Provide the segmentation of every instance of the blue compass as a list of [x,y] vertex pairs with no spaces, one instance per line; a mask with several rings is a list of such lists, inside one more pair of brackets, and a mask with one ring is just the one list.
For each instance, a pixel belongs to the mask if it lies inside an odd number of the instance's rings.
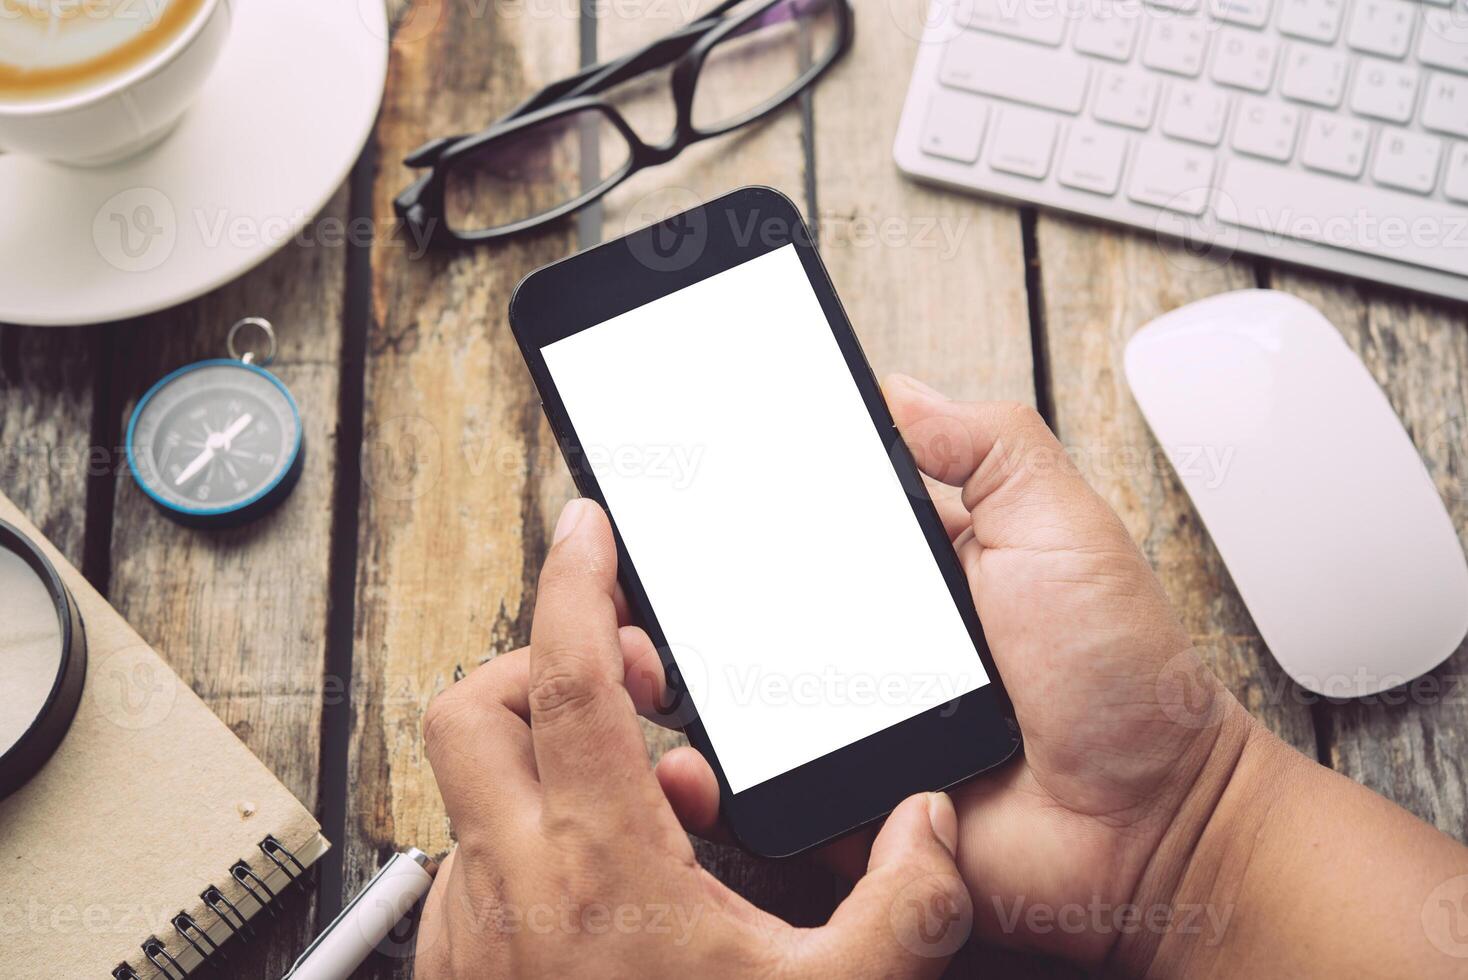
[[[167,516],[195,527],[228,527],[241,525],[268,512],[288,495],[299,478],[304,458],[304,438],[298,407],[285,385],[266,368],[277,350],[274,331],[268,321],[253,316],[235,323],[229,333],[227,347],[231,357],[205,360],[180,368],[160,380],[139,400],[128,426],[125,443],[129,466],[139,487]],[[265,353],[237,353],[236,336],[246,327],[260,331],[267,341]]]

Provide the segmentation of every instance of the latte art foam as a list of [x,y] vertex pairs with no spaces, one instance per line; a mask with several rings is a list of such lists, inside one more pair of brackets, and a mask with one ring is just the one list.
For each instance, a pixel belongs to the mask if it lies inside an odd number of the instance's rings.
[[83,91],[128,71],[147,61],[183,33],[203,8],[205,0],[0,0],[0,100],[55,98]]

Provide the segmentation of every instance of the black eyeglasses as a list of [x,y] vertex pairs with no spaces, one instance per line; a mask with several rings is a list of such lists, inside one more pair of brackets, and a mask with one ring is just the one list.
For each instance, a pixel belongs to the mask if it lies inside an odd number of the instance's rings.
[[[671,160],[689,145],[753,123],[780,109],[817,80],[850,48],[854,16],[848,0],[725,0],[704,17],[624,57],[590,67],[550,85],[478,134],[442,137],[424,144],[403,160],[408,167],[429,169],[393,201],[398,216],[420,241],[471,243],[503,238],[552,222],[593,202],[638,171]],[[636,76],[669,66],[677,120],[671,137],[653,146],[637,136],[617,109],[597,95]]]

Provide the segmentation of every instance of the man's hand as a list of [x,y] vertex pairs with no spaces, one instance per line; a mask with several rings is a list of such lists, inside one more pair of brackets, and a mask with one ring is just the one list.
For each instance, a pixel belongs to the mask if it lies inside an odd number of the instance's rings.
[[[635,627],[618,628],[615,597],[616,553],[606,516],[592,502],[574,500],[563,513],[540,580],[530,648],[496,658],[436,698],[424,723],[427,751],[459,843],[440,871],[427,900],[419,931],[417,973],[420,977],[850,977],[935,977],[968,934],[971,903],[954,864],[958,827],[952,802],[943,793],[910,797],[892,813],[871,848],[864,876],[822,929],[797,929],[751,906],[702,869],[650,765],[625,679],[628,664],[657,664],[649,639]],[[658,684],[661,673],[652,667],[633,672]]]
[[[1123,937],[1108,914],[1098,922],[1086,910],[1168,901],[1207,816],[1188,801],[1218,794],[1252,727],[1251,719],[1198,660],[1157,579],[1116,515],[1085,482],[1039,415],[1025,405],[954,402],[909,378],[889,378],[884,390],[900,432],[926,475],[966,572],[988,643],[1012,700],[1025,738],[1024,757],[955,791],[960,819],[959,865],[975,899],[976,934],[989,941],[1062,955],[1093,967],[1111,959],[1141,969],[1155,951],[1156,931]],[[693,750],[675,750],[659,765],[659,775],[685,824],[695,832],[717,834],[717,786],[708,765]],[[860,846],[842,842],[832,855],[839,866],[861,860]],[[1061,929],[1054,919],[1061,909],[1085,913]]]

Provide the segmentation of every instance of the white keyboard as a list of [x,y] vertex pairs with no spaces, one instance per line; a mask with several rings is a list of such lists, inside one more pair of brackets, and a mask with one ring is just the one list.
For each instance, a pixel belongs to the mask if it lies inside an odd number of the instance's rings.
[[1249,252],[1468,301],[1468,0],[934,0],[894,147],[897,163],[908,174],[943,184],[1115,221],[1203,245],[1209,257]]

